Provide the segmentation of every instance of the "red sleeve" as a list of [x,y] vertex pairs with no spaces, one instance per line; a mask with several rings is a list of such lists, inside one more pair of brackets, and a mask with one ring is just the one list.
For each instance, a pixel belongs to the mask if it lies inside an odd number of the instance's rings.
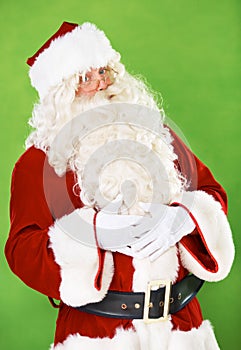
[[188,181],[189,186],[188,190],[191,191],[197,190],[201,190],[213,196],[220,203],[222,207],[224,212],[227,213],[227,198],[226,193],[222,186],[216,181],[213,175],[206,165],[199,160],[185,144],[172,130],[171,133],[174,139],[173,142],[174,151],[178,157],[177,166],[180,171]]
[[9,237],[6,243],[5,252],[8,263],[13,272],[25,283],[32,288],[42,293],[59,300],[60,269],[55,261],[52,250],[49,246],[48,230],[53,223],[55,218],[63,215],[73,210],[74,206],[78,206],[78,201],[73,196],[75,203],[71,202],[67,187],[72,188],[74,178],[68,175],[61,178],[57,176],[49,165],[43,152],[33,147],[26,151],[16,164],[12,175],[10,209],[10,220],[11,224]]
[[[219,202],[225,214],[227,213],[227,198],[226,193],[222,186],[217,182],[211,172],[192,152],[176,134],[172,130],[173,142],[174,150],[178,157],[177,166],[182,175],[187,179],[188,187],[188,191],[203,191],[212,196],[215,200]],[[217,272],[218,268],[217,262],[210,251],[199,227],[198,227],[189,235],[182,238],[181,243],[189,252],[203,267],[211,272]]]

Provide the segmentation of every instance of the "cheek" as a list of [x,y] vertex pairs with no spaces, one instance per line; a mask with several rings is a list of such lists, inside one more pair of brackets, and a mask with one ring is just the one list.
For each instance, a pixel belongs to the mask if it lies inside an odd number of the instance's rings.
[[106,83],[108,86],[113,85],[113,81],[108,77],[106,80]]
[[89,91],[85,90],[80,87],[79,86],[75,93],[76,98],[77,97],[84,96],[94,96],[96,92],[97,91]]

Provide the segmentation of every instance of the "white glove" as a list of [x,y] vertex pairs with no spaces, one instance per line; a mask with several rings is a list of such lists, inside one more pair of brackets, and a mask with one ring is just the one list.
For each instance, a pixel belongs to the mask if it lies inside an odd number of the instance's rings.
[[122,253],[135,257],[139,259],[149,257],[151,261],[155,260],[169,248],[177,243],[184,236],[192,232],[195,228],[195,224],[187,211],[180,206],[176,207],[152,203],[140,203],[143,209],[150,212],[153,218],[157,221],[156,225],[145,234],[139,237],[139,240],[135,240],[134,244],[129,247],[122,249]]
[[96,220],[96,226],[97,240],[100,247],[106,250],[116,251],[120,251],[127,246],[134,244],[136,240],[139,240],[144,234],[150,230],[150,218],[136,215],[128,215],[118,214],[118,211],[122,203],[122,196],[120,195],[112,202],[111,202],[99,212],[97,213]]
[[115,201],[111,202],[101,211],[97,213],[95,229],[96,228],[97,237],[95,238],[94,234],[93,219],[96,213],[94,209],[90,208],[83,208],[74,210],[71,214],[66,215],[57,221],[56,225],[58,225],[60,230],[62,231],[72,238],[80,242],[89,246],[96,246],[96,238],[97,238],[99,246],[106,250],[117,251],[121,250],[122,248],[134,243],[135,240],[139,239],[145,233],[150,230],[150,224],[148,227],[147,222],[150,218],[143,220],[143,216],[131,215],[119,215],[118,211],[122,203],[122,197],[118,196]]

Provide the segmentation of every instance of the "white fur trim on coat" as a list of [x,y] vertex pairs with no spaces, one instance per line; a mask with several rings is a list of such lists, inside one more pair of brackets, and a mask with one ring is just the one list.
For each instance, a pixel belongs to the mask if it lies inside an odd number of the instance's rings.
[[138,338],[135,332],[131,329],[125,330],[121,328],[116,330],[116,335],[111,339],[107,337],[103,338],[90,338],[86,336],[82,336],[78,334],[70,335],[68,337],[62,344],[57,344],[54,348],[53,344],[49,350],[78,350],[82,349],[89,350],[123,350],[123,349],[127,350],[131,349],[132,350],[139,349]]
[[198,329],[194,328],[190,332],[185,332],[178,330],[172,332],[169,342],[168,346],[168,350],[191,350],[195,349],[202,350],[218,350],[220,349],[217,342],[210,322],[207,320],[205,320]]
[[112,253],[106,251],[103,267],[102,282],[100,288],[96,288],[95,283],[96,276],[99,270],[99,257],[94,235],[93,223],[94,209],[83,209],[77,209],[72,213],[56,220],[54,225],[49,229],[50,245],[54,253],[55,259],[61,270],[60,296],[62,301],[68,305],[73,306],[79,306],[84,305],[90,302],[97,302],[103,299],[107,292],[113,276],[113,260]]
[[133,277],[133,292],[146,292],[148,283],[152,280],[160,280],[158,279],[167,280],[171,280],[174,284],[178,276],[179,265],[178,261],[177,250],[176,246],[173,246],[155,260],[151,262],[149,257],[143,259],[133,258],[133,265],[135,269]]
[[224,279],[230,271],[234,258],[234,248],[230,226],[226,216],[222,209],[221,204],[210,195],[203,191],[196,191],[192,192],[184,192],[181,198],[175,201],[183,205],[188,210],[194,221],[204,244],[207,250],[212,257],[216,265],[216,271],[210,271],[197,260],[196,258],[183,244],[179,243],[180,254],[183,266],[200,278],[209,281],[218,281]]
[[92,68],[96,68],[108,65],[112,62],[120,60],[120,54],[118,53],[112,48],[110,43],[103,31],[99,30],[94,24],[89,23],[85,23],[81,26],[79,26],[64,35],[57,38],[51,42],[50,46],[41,53],[39,55],[30,69],[29,74],[32,86],[35,87],[38,92],[41,99],[48,93],[49,88],[58,84],[64,79],[68,78],[76,73],[84,72]]
[[209,321],[204,321],[200,327],[187,332],[181,331],[180,330],[172,331],[165,322],[149,324],[143,324],[142,333],[136,332],[133,330],[128,330],[118,329],[115,336],[112,339],[108,338],[91,338],[77,334],[71,335],[61,344],[57,344],[54,348],[53,344],[49,350],[78,350],[82,349],[89,350],[136,350],[192,350],[196,349],[201,350],[219,350],[219,347],[217,343],[211,326]]

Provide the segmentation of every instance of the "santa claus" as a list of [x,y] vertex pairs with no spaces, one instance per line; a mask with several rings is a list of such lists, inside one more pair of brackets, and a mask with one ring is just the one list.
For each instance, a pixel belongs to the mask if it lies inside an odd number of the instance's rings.
[[50,348],[57,350],[97,349],[162,350],[186,349],[214,350],[219,348],[209,321],[204,320],[196,296],[204,281],[220,281],[228,275],[234,258],[234,249],[230,228],[226,217],[227,209],[227,198],[224,190],[208,169],[164,122],[165,115],[151,92],[141,80],[130,75],[120,61],[120,54],[114,50],[103,32],[90,23],[80,25],[64,22],[56,33],[29,59],[31,84],[37,89],[40,98],[39,103],[35,105],[30,123],[34,129],[26,141],[26,150],[15,165],[12,178],[11,197],[11,228],[5,251],[8,262],[13,272],[32,288],[46,295],[55,306],[54,299],[60,300],[54,344]]

